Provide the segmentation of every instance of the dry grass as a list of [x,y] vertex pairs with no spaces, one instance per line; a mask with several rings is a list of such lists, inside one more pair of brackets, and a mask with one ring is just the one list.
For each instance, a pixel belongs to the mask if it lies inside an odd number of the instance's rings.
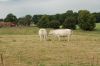
[[[72,35],[70,42],[61,40],[62,41],[54,41],[52,37],[50,36],[48,39],[48,41],[39,41],[39,37],[36,34],[38,30],[36,29],[37,30],[29,30],[27,31],[33,32],[35,31],[36,32],[32,34],[34,35],[30,35],[33,33],[31,33],[28,35],[18,35],[19,34],[23,34],[23,32],[17,33],[17,35],[14,34],[12,35],[8,35],[5,33],[7,35],[5,35],[1,33],[0,38],[0,53],[4,54],[3,55],[4,61],[5,66],[100,66],[100,31],[85,32],[78,30],[74,31],[74,35]],[[25,31],[23,30],[25,33],[26,31],[25,29]],[[28,34],[28,32],[27,33],[24,34]],[[1,64],[1,59],[0,62]],[[15,29],[14,27],[13,29]],[[28,29],[30,29],[29,27]],[[18,28],[17,29],[18,31]]]
[[[100,36],[96,37],[95,36],[83,35],[73,35],[72,38],[70,42],[65,41],[61,40],[63,41],[39,41],[39,37],[35,35],[0,35],[0,50],[3,54],[4,58],[5,66],[69,66],[67,65],[75,66],[79,65],[80,66],[91,66],[91,64],[92,64],[96,66],[98,65],[99,66],[100,58]],[[51,36],[50,38],[52,38]]]

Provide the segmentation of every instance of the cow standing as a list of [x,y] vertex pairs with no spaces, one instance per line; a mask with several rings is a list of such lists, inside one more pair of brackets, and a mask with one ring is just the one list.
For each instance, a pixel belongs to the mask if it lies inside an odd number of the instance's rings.
[[38,33],[40,38],[40,42],[42,40],[47,40],[47,30],[42,28],[43,29],[40,29]]
[[61,37],[67,37],[68,38],[68,42],[71,36],[72,32],[72,30],[70,29],[57,29],[55,30],[51,30],[49,33],[49,34],[54,36],[58,38],[60,41],[61,39]]

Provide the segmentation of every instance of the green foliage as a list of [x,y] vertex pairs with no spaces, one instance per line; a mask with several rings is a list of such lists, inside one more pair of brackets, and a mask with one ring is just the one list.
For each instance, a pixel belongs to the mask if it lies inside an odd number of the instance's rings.
[[0,22],[3,22],[5,20],[1,19],[0,18]]
[[95,27],[95,23],[96,21],[94,16],[92,15],[94,14],[90,14],[90,12],[86,10],[80,10],[79,13],[78,19],[79,23],[79,27],[83,30],[89,30],[90,31],[94,29]]
[[73,11],[72,10],[68,10],[66,13],[67,18],[68,17],[73,16]]
[[40,66],[44,66],[46,65],[42,63],[40,64],[38,65]]
[[32,16],[31,15],[27,15],[26,14],[25,19],[26,26],[30,26],[30,25],[32,21]]
[[32,22],[35,24],[37,24],[38,23],[40,19],[43,15],[34,15],[32,18]]
[[74,11],[73,16],[75,19],[76,24],[78,24],[78,14],[79,13],[75,12]]
[[[73,12],[73,10],[69,10],[64,13],[58,14],[60,13],[53,15],[40,15],[42,14],[38,15],[34,15],[33,18],[31,15],[27,15],[23,17],[19,17],[17,20],[17,17],[11,13],[7,15],[5,19],[0,19],[0,22],[4,21],[7,22],[13,22],[17,24],[17,25],[24,26],[29,26],[33,23],[39,27],[44,28],[49,28],[47,27],[52,28],[58,28],[59,24],[60,25],[64,26],[64,28],[70,28],[75,29],[74,23],[79,25],[79,27],[83,30],[93,30],[95,27],[95,22],[98,22],[99,24],[100,20],[100,13],[99,12],[97,13],[90,13],[89,11],[85,10],[81,10],[77,13],[78,12]],[[70,26],[68,26],[69,23]],[[73,24],[73,28],[72,26]],[[65,22],[66,21],[68,22]]]
[[56,28],[54,29],[59,28],[60,24],[60,22],[56,20],[53,20],[48,23],[49,28]]
[[56,19],[54,20],[58,20],[60,23],[61,25],[63,23],[66,17],[66,15],[64,14],[56,14],[55,17]]
[[17,23],[17,17],[14,15],[10,13],[11,14],[8,14],[4,20],[6,22],[12,22]]
[[38,27],[41,28],[47,28],[48,26],[49,21],[49,17],[46,15],[44,15],[44,17],[43,15],[37,24]]
[[22,17],[18,19],[18,25],[25,26],[30,26],[30,25],[32,21],[32,16],[31,15],[27,15],[24,17]]
[[20,26],[24,25],[24,17],[22,17],[18,19],[18,25],[22,25]]
[[48,15],[50,21],[55,20],[56,20],[56,16],[52,15]]
[[63,24],[63,28],[76,29],[76,25],[75,18],[73,17],[69,17],[67,18],[66,18],[64,23]]
[[100,12],[98,13],[93,13],[94,17],[95,16],[97,24],[98,23],[100,23]]

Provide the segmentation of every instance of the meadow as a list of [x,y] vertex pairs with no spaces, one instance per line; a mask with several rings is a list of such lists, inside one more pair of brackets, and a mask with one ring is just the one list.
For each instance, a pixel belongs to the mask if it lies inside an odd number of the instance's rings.
[[[73,31],[73,34],[70,41],[62,41],[64,40],[59,41],[55,39],[51,36],[50,35],[47,41],[39,41],[38,30],[40,29],[36,27],[15,27],[9,28],[11,27],[0,28],[0,54],[4,54],[3,55],[4,66],[100,66],[100,24],[98,23],[94,31],[83,31],[79,29]],[[1,58],[0,61],[0,66],[2,66],[1,62]],[[48,31],[51,29],[47,29]]]

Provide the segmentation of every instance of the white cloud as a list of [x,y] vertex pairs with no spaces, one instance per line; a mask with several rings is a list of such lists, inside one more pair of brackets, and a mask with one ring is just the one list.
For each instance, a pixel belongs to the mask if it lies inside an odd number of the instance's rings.
[[0,0],[1,1],[10,1],[8,0]]
[[0,2],[5,2],[10,1],[12,0],[0,0]]
[[8,13],[12,13],[19,17],[22,16],[26,15],[27,14],[32,14],[30,15],[39,14],[53,14],[66,12],[68,10],[72,10],[77,11],[81,9],[87,9],[93,12],[97,11],[96,12],[100,11],[100,6],[99,8],[100,4],[100,1],[96,0],[73,0],[75,1],[71,0],[0,0],[0,18],[4,18]]

